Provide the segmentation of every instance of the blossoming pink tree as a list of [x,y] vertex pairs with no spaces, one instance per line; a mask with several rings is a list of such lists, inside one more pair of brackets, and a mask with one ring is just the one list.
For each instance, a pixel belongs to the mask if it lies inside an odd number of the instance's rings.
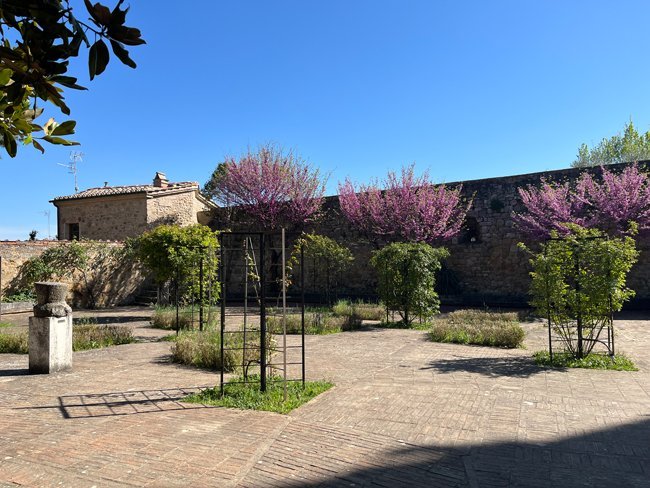
[[469,205],[463,204],[460,193],[461,187],[450,189],[442,185],[436,186],[431,183],[427,172],[418,177],[414,172],[414,165],[402,168],[400,176],[390,171],[380,190],[379,182],[363,185],[356,189],[349,179],[339,186],[339,197],[341,210],[353,225],[366,233],[389,238],[398,238],[408,241],[429,243],[450,238],[459,232],[463,224]]
[[513,219],[519,228],[531,237],[543,239],[549,237],[551,232],[555,230],[561,236],[571,232],[566,224],[577,224],[584,227],[599,229],[611,235],[622,235],[628,230],[630,222],[635,222],[640,230],[650,230],[650,180],[647,174],[639,170],[638,165],[630,165],[618,174],[601,167],[602,176],[598,179],[586,172],[581,175],[573,190],[568,183],[560,184],[543,181],[540,187],[529,185],[525,188],[520,188],[519,193],[526,210],[513,215]]
[[291,152],[286,153],[270,145],[259,147],[257,152],[249,152],[238,160],[231,158],[220,164],[210,180],[205,186],[211,190],[211,195],[218,201],[228,206],[235,206],[250,217],[265,230],[275,230],[281,227],[305,223],[315,218],[319,213],[325,188],[318,170],[314,169],[302,159]]

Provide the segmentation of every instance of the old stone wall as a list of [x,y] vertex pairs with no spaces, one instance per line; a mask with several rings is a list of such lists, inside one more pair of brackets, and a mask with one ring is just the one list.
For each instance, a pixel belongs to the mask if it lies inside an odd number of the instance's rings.
[[[450,242],[440,243],[449,249],[450,255],[439,278],[439,289],[444,303],[499,306],[514,305],[525,305],[529,299],[527,294],[530,285],[528,256],[516,245],[526,238],[514,225],[511,213],[524,211],[517,189],[529,185],[538,186],[543,179],[560,182],[575,181],[583,170],[567,169],[555,171],[469,181],[447,184],[452,187],[462,184],[462,192],[465,198],[473,200],[468,215],[468,225],[461,234]],[[388,242],[361,234],[351,226],[341,213],[338,198],[334,196],[325,198],[323,219],[306,229],[327,236],[348,247],[356,257],[350,269],[338,278],[338,289],[341,294],[361,298],[373,298],[375,294],[376,277],[368,262],[372,252]],[[641,252],[639,260],[629,275],[628,285],[638,293],[631,306],[650,307],[650,239],[648,235],[640,235],[636,241]],[[318,273],[319,265],[307,263],[308,282],[312,272]]]
[[[85,306],[89,305],[88,290],[92,287],[93,294],[98,298],[96,306],[103,307],[121,305],[132,303],[135,298],[147,281],[148,275],[141,267],[132,263],[125,266],[110,260],[97,260],[91,270],[85,278],[77,274],[64,280],[72,284],[70,299],[76,306]],[[17,284],[21,266],[31,258],[37,257],[50,248],[68,244],[64,241],[0,241],[0,248],[2,285],[1,290],[3,296],[10,293]],[[111,248],[121,247],[122,243],[114,242],[101,243]]]
[[174,223],[183,226],[189,225],[197,223],[197,215],[195,209],[195,191],[185,191],[171,194],[166,193],[155,194],[149,195],[146,201],[146,210],[147,214],[146,219],[149,228],[162,223]]
[[114,195],[107,197],[88,198],[57,201],[59,238],[63,240],[69,239],[68,230],[68,224],[79,223],[79,235],[83,239],[121,240],[138,235],[147,229],[147,202],[145,192],[124,195]]

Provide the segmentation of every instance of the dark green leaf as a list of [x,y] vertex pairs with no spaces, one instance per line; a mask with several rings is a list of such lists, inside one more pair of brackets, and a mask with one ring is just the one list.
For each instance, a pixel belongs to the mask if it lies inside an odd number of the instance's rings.
[[110,42],[114,53],[120,60],[124,64],[132,68],[136,69],[136,63],[130,58],[127,50],[121,46],[118,42],[111,39]]
[[99,3],[92,5],[89,0],[83,0],[89,13],[95,22],[101,25],[105,26],[109,25],[111,18],[111,13],[109,9],[105,6]]
[[3,138],[4,146],[7,152],[11,157],[15,157],[17,153],[17,144],[15,138],[10,132],[4,131],[3,134]]
[[76,121],[70,120],[62,123],[55,128],[50,134],[56,136],[73,134],[76,125]]
[[10,69],[5,68],[7,69],[4,69],[0,70],[0,85],[3,86],[7,85],[9,82],[13,73],[14,72]]
[[60,137],[48,136],[44,136],[42,139],[52,144],[65,145],[63,146],[79,145],[79,143],[78,142],[70,141]]
[[103,40],[100,39],[91,46],[89,54],[89,71],[91,81],[97,75],[101,74],[105,69],[109,60],[109,52],[107,47]]
[[80,90],[87,90],[87,88],[76,84],[77,78],[74,77],[58,75],[59,76],[54,76],[50,78],[50,81],[58,83],[69,88]]
[[38,142],[36,140],[32,140],[32,145],[42,153],[44,153],[44,149],[42,145]]

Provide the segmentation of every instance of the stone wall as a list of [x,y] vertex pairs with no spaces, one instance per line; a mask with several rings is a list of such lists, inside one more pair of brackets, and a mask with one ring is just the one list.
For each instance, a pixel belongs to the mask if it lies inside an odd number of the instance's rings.
[[102,197],[66,200],[57,201],[58,213],[58,237],[63,240],[69,238],[66,224],[79,223],[79,234],[82,239],[122,240],[128,237],[137,236],[147,228],[147,201],[145,192],[122,195],[113,195],[109,197]]
[[[135,298],[147,281],[147,273],[139,266],[131,264],[127,266],[115,266],[108,262],[103,265],[99,265],[89,273],[88,280],[93,285],[95,293],[99,298],[97,306],[103,307],[121,305],[132,303]],[[67,244],[65,241],[0,241],[0,247],[2,287],[0,291],[4,295],[10,292],[20,271],[21,266],[28,260],[42,254],[46,249]],[[88,305],[84,285],[80,276],[75,276],[69,280],[73,284],[70,299],[75,305],[82,306]],[[123,246],[120,242],[110,242],[105,244],[111,247]]]
[[146,203],[147,220],[148,228],[167,221],[183,226],[194,224],[198,222],[197,217],[197,200],[194,190],[170,194],[168,193],[153,194],[148,196]]
[[[513,305],[525,305],[528,300],[527,294],[530,284],[528,256],[516,246],[526,238],[513,224],[512,213],[524,210],[517,189],[528,184],[538,186],[543,178],[550,181],[575,181],[582,170],[567,169],[562,170],[447,184],[452,187],[462,184],[462,192],[466,199],[474,199],[467,218],[472,224],[450,242],[442,243],[450,250],[450,255],[439,278],[439,289],[444,303],[455,304],[502,306]],[[339,280],[339,292],[352,297],[371,298],[375,296],[376,277],[368,262],[373,251],[388,243],[379,239],[371,239],[355,230],[340,212],[337,196],[325,198],[324,216],[319,222],[308,229],[332,238],[349,248],[356,258],[350,269]],[[638,293],[631,306],[644,307],[650,306],[650,237],[642,235],[636,241],[641,252],[639,260],[629,275],[628,285]],[[307,274],[308,278],[314,266],[307,263]]]

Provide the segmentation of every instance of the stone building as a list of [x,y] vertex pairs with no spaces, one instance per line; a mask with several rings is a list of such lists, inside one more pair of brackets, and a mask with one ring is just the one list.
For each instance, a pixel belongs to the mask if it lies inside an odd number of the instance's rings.
[[192,225],[196,223],[207,224],[216,205],[202,195],[197,182],[184,182],[172,183],[168,181],[164,173],[157,172],[151,185],[109,186],[89,189],[72,195],[57,197],[51,201],[57,208],[57,236],[59,240],[79,239],[110,240],[123,240],[128,237],[133,237],[160,224]]

